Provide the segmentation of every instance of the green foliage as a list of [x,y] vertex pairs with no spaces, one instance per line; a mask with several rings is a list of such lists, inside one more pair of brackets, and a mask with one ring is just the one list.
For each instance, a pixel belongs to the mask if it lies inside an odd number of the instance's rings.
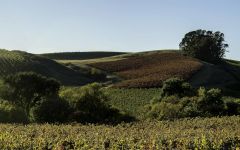
[[150,106],[149,108],[150,108],[148,112],[147,113],[147,117],[154,119],[161,120],[170,120],[174,119],[179,118],[181,117],[179,112],[181,111],[182,107],[183,106],[179,104],[175,104],[164,102],[159,102],[161,103],[156,103]]
[[15,106],[6,101],[0,100],[0,122],[3,123],[23,123],[28,121],[28,119],[23,110],[22,109]]
[[71,109],[67,101],[66,101],[62,99],[46,99],[46,98],[42,100],[32,107],[30,113],[30,119],[32,122],[36,122],[45,123],[45,122],[50,123],[60,122],[59,123],[67,122],[69,118],[68,117],[72,110]]
[[129,121],[133,119],[133,118],[120,113],[117,109],[113,108],[107,103],[108,99],[108,98],[103,92],[101,89],[101,85],[96,83],[94,83],[81,87],[82,88],[63,89],[60,93],[60,97],[69,100],[70,103],[73,108],[74,111],[71,117],[72,120],[84,123],[88,122],[89,123],[115,123],[121,121]]
[[226,108],[225,106],[226,110],[226,114],[229,115],[240,115],[240,99],[235,99],[231,98],[227,97],[229,98],[225,98]]
[[240,116],[232,116],[230,117],[196,118],[192,119],[183,119],[171,121],[148,121],[125,124],[120,124],[116,126],[103,125],[61,124],[56,125],[54,124],[30,124],[26,125],[12,124],[0,124],[0,149],[5,150],[16,149],[20,150],[37,149],[59,149],[63,150],[70,149],[84,150],[95,149],[124,150],[133,149],[131,150],[140,149],[145,150],[172,149],[183,150],[187,149],[194,150],[205,150],[209,149],[214,150],[218,150],[239,149],[240,145],[240,132],[239,128]]
[[175,95],[179,97],[190,96],[194,94],[192,93],[194,93],[192,88],[190,84],[186,82],[184,82],[184,80],[177,78],[170,78],[163,82],[161,97],[165,97],[173,95]]
[[197,31],[192,31],[186,34],[182,40],[179,46],[183,51],[186,54],[193,57],[209,62],[217,62],[221,60],[224,56],[226,51],[226,49],[228,46],[228,44],[225,44],[224,35],[224,34],[218,31],[216,32],[209,31],[203,30],[195,30]]
[[[195,92],[193,90],[189,85],[181,80],[174,78],[175,79],[170,79],[165,82],[162,89],[161,98],[153,98],[149,104],[145,106],[146,118],[152,118],[161,120],[166,119],[174,119],[186,117],[195,117],[200,116],[205,117],[223,115],[236,115],[240,114],[240,103],[232,101],[224,102],[222,93],[220,89],[212,89],[208,90],[202,87],[201,87]],[[190,94],[189,92],[185,89],[190,89]],[[196,95],[192,95],[193,93],[198,93]],[[186,87],[188,88],[181,88]]]
[[49,78],[47,78],[38,74],[31,72],[22,72],[14,75],[10,75],[4,78],[4,86],[2,86],[0,91],[1,97],[5,100],[7,100],[13,104],[17,106],[22,108],[25,112],[28,117],[29,113],[29,112],[31,108],[32,107],[39,101],[44,97],[57,97],[60,86],[59,82],[53,79]]
[[204,113],[215,115],[221,115],[223,113],[224,109],[224,101],[222,99],[222,95],[221,90],[217,89],[213,89],[207,90],[204,88],[199,88],[198,93],[198,109]]

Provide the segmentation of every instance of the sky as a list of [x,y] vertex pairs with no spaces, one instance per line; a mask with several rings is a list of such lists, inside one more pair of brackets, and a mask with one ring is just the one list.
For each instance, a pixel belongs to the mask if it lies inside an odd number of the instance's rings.
[[114,51],[135,52],[162,49],[178,49],[179,44],[186,33],[193,30],[202,29],[215,31],[219,31],[225,34],[225,39],[229,46],[226,58],[233,59],[240,59],[240,0],[0,0],[0,48],[12,50],[23,50],[32,53],[42,53],[72,51]]

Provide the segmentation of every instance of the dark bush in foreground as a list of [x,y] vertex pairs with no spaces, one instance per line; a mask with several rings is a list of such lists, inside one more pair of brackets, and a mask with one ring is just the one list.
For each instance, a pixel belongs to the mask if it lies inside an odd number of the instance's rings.
[[70,104],[74,111],[71,115],[70,117],[71,121],[75,121],[83,123],[115,123],[123,121],[129,121],[133,120],[133,118],[120,112],[116,109],[111,107],[110,105],[106,103],[108,100],[107,96],[105,95],[101,89],[101,85],[96,83],[95,83],[79,88],[74,88],[66,90],[63,90],[60,94],[61,97],[65,99],[69,100]]
[[24,112],[21,108],[17,107],[14,106],[9,103],[10,102],[0,100],[0,122],[3,123],[25,123],[29,120],[28,119]]
[[60,86],[60,83],[54,79],[50,78],[48,78],[39,74],[37,74],[33,72],[21,72],[13,75],[9,75],[4,78],[4,82],[0,89],[0,95],[3,99],[8,101],[12,104],[23,109],[25,113],[26,116],[29,116],[30,109],[39,101],[44,97],[57,97]]
[[240,100],[239,99],[237,100],[230,100],[232,99],[226,101],[226,114],[229,115],[240,115]]
[[67,101],[66,101],[62,99],[43,99],[42,101],[37,104],[32,108],[30,113],[31,121],[36,122],[44,123],[46,122],[50,123],[59,122],[61,123],[66,122],[68,121],[68,117],[71,112],[71,109]]
[[200,88],[198,91],[198,108],[201,112],[210,114],[215,115],[219,115],[223,114],[224,108],[225,107],[222,98],[223,94],[222,96],[221,90],[217,89],[213,89],[207,90],[204,88]]

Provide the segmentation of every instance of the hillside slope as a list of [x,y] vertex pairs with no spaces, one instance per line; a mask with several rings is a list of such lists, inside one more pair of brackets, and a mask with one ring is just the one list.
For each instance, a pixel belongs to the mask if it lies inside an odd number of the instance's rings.
[[237,93],[236,91],[240,91],[240,62],[232,60],[225,60],[221,63],[217,65],[211,64],[204,62],[191,58],[183,56],[177,51],[166,50],[162,51],[155,51],[136,53],[130,54],[125,56],[120,59],[113,61],[98,61],[88,64],[88,65],[116,74],[124,79],[119,83],[114,86],[119,87],[159,87],[164,80],[171,77],[178,77],[183,78],[187,80],[195,87],[203,86],[210,87],[216,87],[224,89],[231,92],[230,94],[231,96],[232,92]]
[[93,59],[107,57],[120,55],[125,54],[127,53],[121,52],[63,52],[61,53],[48,53],[42,54],[40,55],[50,59],[61,60],[80,60]]
[[137,54],[130,55],[120,60],[113,61],[107,62],[102,62],[92,63],[88,65],[110,72],[114,73],[120,76],[124,80],[114,86],[118,87],[122,87],[133,88],[137,87],[144,88],[160,87],[163,81],[169,78],[173,77],[177,77],[185,79],[188,79],[202,67],[202,63],[195,59],[181,55],[180,53],[162,51],[164,52],[135,53]]
[[91,79],[88,78],[79,73],[76,72],[52,60],[42,57],[38,56],[28,53],[20,51],[14,51],[0,50],[0,77],[10,74],[22,71],[33,71],[41,74],[45,76],[52,77],[60,81],[62,84],[67,85],[82,85],[91,82]]

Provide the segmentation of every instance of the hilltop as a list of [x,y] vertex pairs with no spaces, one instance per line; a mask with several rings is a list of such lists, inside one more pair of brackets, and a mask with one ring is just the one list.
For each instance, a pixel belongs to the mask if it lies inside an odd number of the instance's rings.
[[127,54],[123,52],[107,52],[101,51],[97,52],[98,51],[94,52],[66,52],[52,53],[48,53],[42,54],[40,55],[50,59],[61,60],[79,60],[94,59],[98,58],[114,56],[118,55]]
[[52,77],[60,81],[62,84],[67,85],[81,85],[86,84],[92,81],[90,78],[86,77],[80,73],[70,69],[52,60],[39,56],[25,52],[21,51],[10,51],[1,49],[0,52],[0,77],[18,72],[25,71],[33,71],[48,77]]

